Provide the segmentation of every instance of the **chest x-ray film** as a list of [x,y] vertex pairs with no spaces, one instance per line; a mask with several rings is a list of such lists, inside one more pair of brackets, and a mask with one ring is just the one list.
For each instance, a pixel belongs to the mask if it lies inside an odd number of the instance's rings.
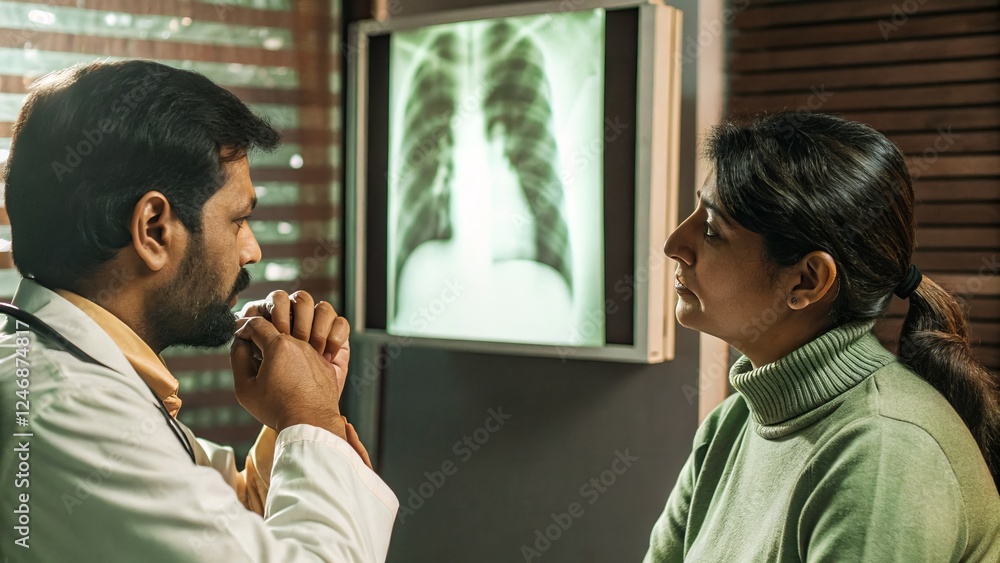
[[603,220],[605,10],[592,10],[446,24],[392,33],[389,46],[389,114],[387,298],[387,332],[391,334],[454,339],[601,347],[605,342]]

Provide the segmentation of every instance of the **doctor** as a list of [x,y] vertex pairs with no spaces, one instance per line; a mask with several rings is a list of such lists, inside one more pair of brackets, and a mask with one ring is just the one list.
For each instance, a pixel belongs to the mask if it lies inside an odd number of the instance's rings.
[[[251,279],[244,267],[262,256],[248,221],[256,200],[246,155],[252,149],[273,150],[279,134],[231,94],[202,76],[145,60],[77,66],[41,79],[28,96],[14,128],[5,180],[15,265],[24,277],[14,297],[0,350],[0,559],[19,561],[384,561],[398,501],[370,467],[363,447],[337,407],[349,359],[348,324],[327,302],[315,303],[307,293],[273,293],[268,300],[247,306],[237,321],[230,310]],[[176,418],[183,394],[158,353],[170,346],[216,347],[235,336],[230,352],[236,393],[241,405],[265,426],[243,472],[236,472],[233,451],[196,438]]]

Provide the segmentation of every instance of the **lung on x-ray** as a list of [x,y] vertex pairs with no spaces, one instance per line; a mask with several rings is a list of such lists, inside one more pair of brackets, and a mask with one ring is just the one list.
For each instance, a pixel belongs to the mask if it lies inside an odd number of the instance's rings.
[[605,10],[583,11],[446,24],[393,33],[390,39],[388,171],[387,333],[401,335],[582,346],[604,345],[603,192]]

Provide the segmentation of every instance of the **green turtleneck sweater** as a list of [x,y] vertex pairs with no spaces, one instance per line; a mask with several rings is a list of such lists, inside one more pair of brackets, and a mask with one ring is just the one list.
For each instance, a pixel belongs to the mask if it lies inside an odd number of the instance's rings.
[[973,437],[945,398],[885,350],[871,332],[872,322],[837,327],[774,363],[754,369],[745,356],[731,368],[730,381],[737,391],[709,415],[695,436],[693,450],[652,532],[647,562],[687,561],[736,563],[751,562],[1000,562],[1000,496]]

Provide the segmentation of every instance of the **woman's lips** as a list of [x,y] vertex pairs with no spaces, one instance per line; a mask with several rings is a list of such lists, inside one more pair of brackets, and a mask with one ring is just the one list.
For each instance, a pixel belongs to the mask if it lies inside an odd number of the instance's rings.
[[680,294],[685,295],[689,295],[694,296],[694,293],[683,284],[679,279],[675,278],[674,285],[676,291]]

